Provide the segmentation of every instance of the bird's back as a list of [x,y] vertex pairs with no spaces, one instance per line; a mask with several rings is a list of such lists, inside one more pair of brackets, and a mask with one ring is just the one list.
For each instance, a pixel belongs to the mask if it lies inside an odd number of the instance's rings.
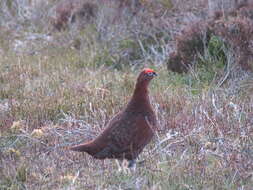
[[105,129],[97,138],[90,142],[82,145],[75,146],[77,151],[84,151],[88,153],[96,158],[100,159],[111,158],[116,158],[121,159],[125,158],[129,160],[135,159],[143,149],[151,140],[154,135],[153,129],[152,128],[155,123],[155,117],[152,112],[136,112],[122,111],[112,118]]

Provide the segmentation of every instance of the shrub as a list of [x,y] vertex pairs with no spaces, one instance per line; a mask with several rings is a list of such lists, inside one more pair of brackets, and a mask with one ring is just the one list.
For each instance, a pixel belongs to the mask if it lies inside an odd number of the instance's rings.
[[[237,11],[235,15],[231,15],[227,18],[220,17],[218,18],[212,18],[206,22],[201,21],[197,23],[187,27],[176,39],[176,48],[175,52],[171,53],[170,57],[167,63],[167,69],[179,73],[183,72],[187,72],[188,70],[196,60],[198,53],[203,55],[203,49],[208,43],[210,48],[211,48],[218,45],[213,38],[210,45],[210,36],[214,35],[223,40],[227,47],[229,47],[229,51],[232,51],[235,56],[235,62],[240,65],[244,69],[249,70],[253,70],[253,50],[252,46],[253,36],[253,23],[252,19],[253,6],[250,6],[246,8],[241,8]],[[216,49],[219,52],[211,51],[211,56],[216,56],[219,54],[220,50]],[[223,57],[224,60],[224,55],[218,55]]]
[[87,2],[83,2],[79,0],[72,1],[66,0],[64,0],[57,4],[54,11],[56,16],[51,18],[51,22],[54,28],[54,29],[59,30],[59,31],[67,28],[69,23],[74,24],[72,23],[76,23],[82,28],[84,27],[85,23],[89,23],[92,19],[97,17],[96,16],[98,11],[98,7],[96,4]]
[[211,26],[214,33],[224,39],[229,45],[236,56],[236,62],[240,65],[245,69],[252,69],[250,65],[252,61],[253,49],[252,50],[251,45],[253,38],[253,21],[247,18],[235,17],[237,18],[229,18],[229,20],[222,20],[218,23]]
[[[196,58],[198,53],[202,54],[204,49],[205,44],[208,40],[209,39],[209,35],[207,31],[207,25],[203,22],[197,22],[184,30],[181,35],[177,36],[176,41],[176,51],[170,54],[170,58],[167,63],[167,66],[168,70],[172,70],[172,71],[180,73],[185,72],[188,70],[192,63]],[[206,38],[206,41],[203,39]]]

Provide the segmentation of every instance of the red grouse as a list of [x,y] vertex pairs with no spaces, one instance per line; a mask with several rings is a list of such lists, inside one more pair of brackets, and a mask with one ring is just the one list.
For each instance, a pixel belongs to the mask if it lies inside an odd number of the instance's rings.
[[141,153],[143,149],[151,140],[154,135],[154,131],[153,130],[156,126],[156,117],[154,112],[151,106],[148,94],[148,86],[153,77],[158,75],[153,70],[149,68],[145,69],[139,74],[133,95],[130,101],[123,110],[114,116],[109,122],[107,126],[98,137],[91,141],[86,143],[70,147],[70,149],[74,151],[85,152],[97,159],[113,158],[122,160],[123,159],[127,159],[129,162],[129,167],[133,165],[137,156]]

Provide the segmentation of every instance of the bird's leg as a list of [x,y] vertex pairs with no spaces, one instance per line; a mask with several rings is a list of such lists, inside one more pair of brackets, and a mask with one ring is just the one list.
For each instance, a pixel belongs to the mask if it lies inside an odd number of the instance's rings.
[[105,160],[102,160],[102,164],[104,170],[105,168]]
[[132,173],[131,172],[129,165],[129,161],[125,159],[122,161],[122,165],[123,173],[128,174]]
[[118,168],[118,172],[121,172],[122,168],[121,169],[121,165],[119,161],[119,160],[116,159],[115,161]]
[[136,169],[136,160],[134,159],[132,160],[123,160],[122,165],[122,169],[124,173],[129,174],[133,171],[134,173]]
[[[118,169],[118,172],[122,172],[121,171],[126,174],[132,173],[131,172],[129,165],[129,161],[124,159],[122,160],[118,160],[116,159],[115,161],[117,165]],[[135,164],[133,163],[131,167]],[[133,159],[132,162],[134,162]]]
[[134,158],[133,160],[129,160],[128,163],[128,168],[131,168],[135,166],[136,164],[136,160]]

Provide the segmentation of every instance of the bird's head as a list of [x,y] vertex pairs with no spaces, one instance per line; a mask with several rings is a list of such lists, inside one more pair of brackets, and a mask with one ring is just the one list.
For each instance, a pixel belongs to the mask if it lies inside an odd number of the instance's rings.
[[152,80],[155,76],[157,76],[156,72],[152,69],[148,68],[144,68],[146,69],[142,69],[144,70],[140,73],[137,81],[140,83],[144,82],[148,82]]

